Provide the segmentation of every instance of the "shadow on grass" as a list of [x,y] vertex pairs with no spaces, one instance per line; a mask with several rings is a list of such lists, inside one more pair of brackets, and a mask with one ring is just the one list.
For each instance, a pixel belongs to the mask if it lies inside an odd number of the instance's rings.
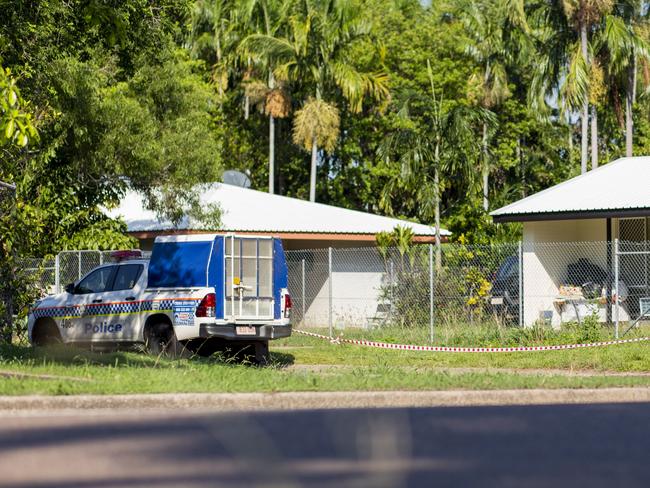
[[[26,345],[0,345],[0,363],[7,363],[14,362],[27,365],[54,364],[74,366],[92,365],[96,366],[125,367],[142,367],[146,368],[159,367],[181,367],[193,365],[244,365],[257,366],[247,361],[221,353],[217,353],[210,357],[203,357],[195,355],[176,360],[163,357],[150,355],[136,348],[131,349],[100,352],[69,345],[61,345],[42,347],[34,347]],[[292,354],[272,352],[269,367],[285,367],[294,363],[295,359]]]

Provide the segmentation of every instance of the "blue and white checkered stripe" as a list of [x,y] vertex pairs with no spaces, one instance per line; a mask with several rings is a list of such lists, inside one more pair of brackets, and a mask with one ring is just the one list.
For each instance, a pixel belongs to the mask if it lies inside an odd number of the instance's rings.
[[133,302],[118,302],[95,304],[37,308],[33,312],[35,318],[47,317],[58,318],[68,317],[75,318],[79,317],[117,315],[154,311],[171,311],[175,301],[195,301],[197,305],[201,299],[184,299],[180,300],[172,299],[163,299],[161,300],[149,300]]

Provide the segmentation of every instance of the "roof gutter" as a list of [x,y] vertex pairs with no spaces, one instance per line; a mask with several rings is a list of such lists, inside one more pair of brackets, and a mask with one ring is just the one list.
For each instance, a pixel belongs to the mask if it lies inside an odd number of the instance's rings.
[[532,213],[492,215],[493,223],[522,222],[541,221],[564,220],[596,219],[607,218],[616,218],[643,217],[650,216],[650,207],[642,208],[610,210],[568,211],[564,212]]

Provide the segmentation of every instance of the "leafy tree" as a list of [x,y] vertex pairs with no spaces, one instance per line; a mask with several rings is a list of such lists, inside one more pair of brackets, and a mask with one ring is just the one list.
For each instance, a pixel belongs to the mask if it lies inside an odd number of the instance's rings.
[[[427,66],[430,83],[430,92],[424,97],[418,93],[407,94],[405,99],[399,108],[398,116],[403,120],[403,126],[386,138],[382,153],[388,158],[395,157],[402,169],[399,176],[389,181],[384,189],[384,193],[393,193],[403,188],[416,191],[418,195],[419,211],[422,218],[429,219],[433,216],[435,223],[436,267],[440,270],[441,260],[440,214],[442,178],[448,174],[462,174],[466,180],[470,178],[472,160],[466,156],[473,153],[472,147],[475,143],[474,130],[477,124],[488,123],[494,119],[489,111],[482,109],[474,109],[461,105],[451,106],[444,103],[442,96],[436,93],[430,62]],[[416,119],[410,112],[411,103],[417,98],[422,111]],[[384,203],[389,206],[389,199],[385,198]]]
[[319,145],[325,145],[325,150],[331,150],[339,132],[339,112],[336,106],[323,100],[341,93],[352,112],[361,112],[364,98],[369,96],[379,101],[388,96],[386,77],[383,73],[361,72],[354,65],[351,55],[354,44],[365,41],[369,34],[369,27],[363,20],[357,3],[338,0],[330,0],[322,2],[310,1],[296,3],[288,18],[288,31],[284,37],[257,34],[247,37],[245,47],[252,53],[265,59],[273,66],[276,78],[296,82],[308,83],[314,96],[307,99],[294,118],[294,142],[311,151],[310,201],[316,201],[316,175]]
[[[606,86],[609,86],[608,94],[612,100],[615,108],[617,118],[621,119],[620,114],[621,92],[625,100],[624,118],[625,136],[625,155],[629,157],[633,155],[633,106],[635,102],[638,82],[637,75],[639,65],[646,65],[650,60],[650,47],[643,34],[648,25],[643,3],[632,0],[615,4],[612,13],[604,17],[602,27],[599,33],[600,56],[603,60],[606,76]],[[650,83],[646,80],[642,80],[643,84],[647,87]]]
[[10,69],[5,69],[0,66],[0,147],[7,145],[14,145],[25,148],[30,140],[38,140],[38,134],[32,120],[32,115],[29,111],[28,103],[21,96],[16,81],[13,77]]

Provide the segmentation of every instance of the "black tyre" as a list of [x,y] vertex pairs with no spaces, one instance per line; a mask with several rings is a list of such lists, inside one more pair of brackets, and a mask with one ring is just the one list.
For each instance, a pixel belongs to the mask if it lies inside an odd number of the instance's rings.
[[188,350],[193,354],[203,357],[210,357],[218,351],[224,350],[223,341],[216,338],[209,338],[207,339],[195,339],[190,341],[185,345]]
[[269,345],[268,341],[258,341],[254,344],[255,350],[255,360],[256,364],[264,366],[270,364],[270,356]]
[[173,328],[169,323],[161,322],[149,326],[145,331],[145,348],[148,353],[155,356],[165,356],[171,358],[177,358],[181,356],[184,348],[177,339]]
[[268,344],[268,341],[226,341],[223,347],[223,351],[227,359],[232,359],[240,362],[262,366],[270,364],[270,356]]
[[32,344],[37,347],[59,344],[63,343],[60,331],[52,319],[42,319],[36,323],[32,332]]

